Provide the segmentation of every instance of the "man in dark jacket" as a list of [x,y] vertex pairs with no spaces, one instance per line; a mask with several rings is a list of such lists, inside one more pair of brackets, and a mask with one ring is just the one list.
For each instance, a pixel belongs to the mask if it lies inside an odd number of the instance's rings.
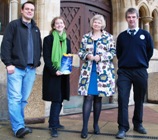
[[35,80],[35,76],[36,68],[40,65],[41,49],[41,37],[39,29],[33,20],[35,7],[34,3],[27,1],[29,2],[26,2],[22,5],[21,10],[22,17],[9,23],[5,31],[1,46],[1,59],[6,66],[7,74],[7,82],[8,104],[11,126],[12,124],[12,129],[16,137],[20,138],[24,137],[28,133],[32,132],[30,128],[25,127],[24,116],[24,109],[27,104],[27,101],[32,89]]

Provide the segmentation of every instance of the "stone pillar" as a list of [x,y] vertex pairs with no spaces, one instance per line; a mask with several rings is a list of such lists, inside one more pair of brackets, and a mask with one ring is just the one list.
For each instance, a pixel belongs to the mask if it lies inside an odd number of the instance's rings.
[[158,17],[156,16],[155,15],[153,22],[153,29],[154,27],[153,31],[154,45],[157,50],[158,48]]
[[10,0],[10,11],[11,15],[10,13],[10,19],[11,21],[18,18],[18,0]]
[[45,0],[38,0],[37,2],[36,0],[36,5],[35,18],[39,28],[40,28],[41,34],[43,34],[44,24],[46,22],[42,22],[44,21],[44,17],[45,9],[44,8],[45,4]]
[[120,16],[121,14],[120,19],[120,31],[122,31],[126,30],[128,26],[126,20],[125,16],[126,8],[121,8],[120,11]]
[[56,16],[59,16],[60,14],[60,0],[51,0],[53,1],[47,0],[36,0],[36,20],[39,27],[41,31],[42,38],[47,35],[48,35],[51,28],[51,23],[52,19]]
[[152,20],[154,18],[150,17],[149,17],[145,16],[147,17],[142,17],[141,20],[143,21],[143,25],[144,25],[143,29],[148,30],[146,31],[150,32],[150,28],[149,24]]

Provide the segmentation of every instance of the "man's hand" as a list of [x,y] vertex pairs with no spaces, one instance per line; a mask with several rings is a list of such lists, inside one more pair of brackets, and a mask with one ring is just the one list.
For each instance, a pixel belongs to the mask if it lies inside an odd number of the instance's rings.
[[15,66],[11,65],[10,65],[6,67],[8,74],[13,74],[15,69]]

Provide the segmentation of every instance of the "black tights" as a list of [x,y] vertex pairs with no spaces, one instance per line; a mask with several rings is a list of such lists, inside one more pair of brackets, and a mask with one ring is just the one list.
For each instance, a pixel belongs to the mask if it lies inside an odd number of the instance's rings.
[[88,131],[88,123],[91,111],[92,105],[92,101],[93,103],[93,120],[94,118],[93,126],[94,130],[95,130],[99,129],[98,122],[100,116],[102,104],[102,97],[100,97],[93,95],[87,95],[89,96],[84,96],[84,100],[82,109],[83,111],[83,126],[82,131]]

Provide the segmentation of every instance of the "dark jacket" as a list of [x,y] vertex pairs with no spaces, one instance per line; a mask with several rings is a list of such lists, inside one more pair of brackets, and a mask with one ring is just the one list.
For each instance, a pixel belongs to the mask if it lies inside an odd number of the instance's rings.
[[[19,18],[19,19],[12,21],[8,24],[4,34],[1,46],[1,58],[3,62],[6,66],[13,65],[19,68],[25,69],[25,68],[27,65],[27,56],[28,34],[28,29],[26,25],[22,22],[22,18]],[[33,20],[31,21],[32,27],[32,33],[34,50],[34,54],[33,63],[34,67],[36,67],[40,65],[40,61],[42,46],[41,37],[39,29],[36,25],[34,21]]]
[[[43,55],[45,66],[44,64],[43,77],[43,86],[42,91],[43,97],[42,95],[43,100],[50,101],[59,101],[59,102],[65,99],[65,100],[69,100],[70,92],[70,88],[69,75],[65,75],[57,76],[56,73],[57,69],[55,69],[52,65],[51,58],[52,48],[53,40],[53,36],[51,35],[49,35],[45,37],[43,43]],[[67,53],[71,53],[70,39],[69,41],[67,38]]]

